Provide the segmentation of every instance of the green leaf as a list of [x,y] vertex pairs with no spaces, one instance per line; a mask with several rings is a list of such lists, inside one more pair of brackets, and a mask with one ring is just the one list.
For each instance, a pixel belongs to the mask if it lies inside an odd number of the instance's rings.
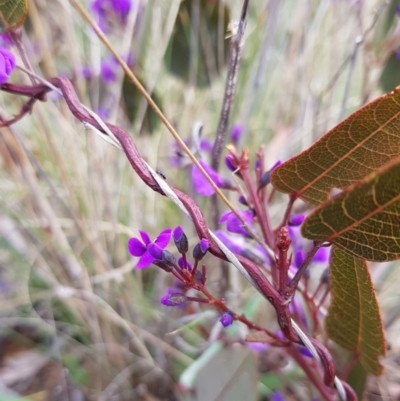
[[4,0],[0,2],[0,31],[4,30],[13,29],[17,28],[23,24],[27,15],[28,7],[27,0]]
[[330,264],[330,281],[332,300],[325,323],[328,336],[339,345],[346,349],[357,353],[361,364],[367,372],[376,375],[380,375],[384,369],[379,362],[379,357],[386,355],[386,346],[380,312],[378,303],[366,262],[343,251],[334,246],[332,250]]
[[359,401],[363,399],[363,395],[366,385],[367,373],[362,365],[359,360],[351,371],[349,375],[346,380],[346,381],[353,389],[356,393],[358,397]]
[[[156,130],[159,125],[159,119],[153,109],[147,105],[146,101],[133,83],[125,76],[124,79],[122,89],[122,96],[124,101],[125,109],[127,117],[131,123],[135,122],[137,118],[142,118],[140,129],[141,134],[150,134]],[[157,93],[153,93],[152,98],[162,110],[162,103],[160,98]],[[142,84],[144,84],[139,72],[138,77]]]
[[320,204],[328,199],[330,191],[335,188],[344,188],[351,184],[360,180],[400,154],[400,87],[396,90],[375,100],[354,113],[330,131],[306,151],[288,161],[273,171],[271,181],[275,189],[284,193],[293,194],[314,206]]
[[302,226],[302,235],[306,238],[317,241],[326,241],[331,242],[352,254],[368,260],[380,262],[400,259],[400,160],[397,159],[366,178],[363,182],[355,184],[349,187],[336,197],[315,209],[307,218]]
[[396,86],[400,85],[400,60],[396,52],[393,52],[388,58],[385,63],[380,79],[380,86],[384,92],[392,91]]
[[220,343],[215,343],[210,348],[210,352],[206,351],[181,377],[180,382],[184,386],[193,390],[197,401],[207,401],[211,400],[228,401],[257,400],[257,355],[248,348],[244,347],[225,347]]
[[[165,61],[166,66],[170,72],[184,80],[189,81],[196,86],[203,87],[210,85],[212,80],[220,73],[225,65],[229,48],[229,41],[225,39],[230,19],[229,8],[219,0],[215,1],[205,0],[200,0],[196,2],[192,0],[183,0],[180,6],[173,34],[170,40],[166,54]],[[191,23],[196,20],[198,21],[198,31],[193,38],[191,33],[196,25]],[[198,9],[194,8],[197,3],[199,5]]]

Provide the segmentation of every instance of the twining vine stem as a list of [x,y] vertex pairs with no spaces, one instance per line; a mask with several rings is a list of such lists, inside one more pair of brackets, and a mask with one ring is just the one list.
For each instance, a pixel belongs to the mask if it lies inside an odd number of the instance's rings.
[[[258,289],[276,310],[279,325],[286,338],[294,343],[303,344],[304,340],[300,338],[297,331],[293,328],[289,310],[287,297],[277,291],[255,263],[239,255],[235,255],[253,281],[257,284]],[[119,142],[132,167],[145,184],[158,193],[165,196],[164,192],[153,176],[140,156],[132,139],[123,129],[111,124],[105,124]],[[221,260],[228,260],[227,256],[222,252],[210,233],[205,219],[199,207],[190,197],[177,189],[170,187],[176,196],[188,211],[193,221],[198,237],[207,239],[210,245],[209,252]],[[106,133],[102,126],[81,104],[70,81],[62,77],[58,77],[48,80],[52,85],[60,89],[70,110],[79,121],[91,125],[101,132]],[[39,84],[30,86],[14,84],[5,84],[0,87],[4,91],[38,100],[45,100],[45,94],[51,90],[46,84]],[[324,368],[324,383],[329,387],[333,387],[336,378],[333,360],[327,349],[313,338],[307,339],[315,348]],[[345,382],[341,383],[345,387],[348,401],[358,400],[355,393]],[[299,268],[305,270],[305,265]],[[305,262],[312,258],[306,258]]]

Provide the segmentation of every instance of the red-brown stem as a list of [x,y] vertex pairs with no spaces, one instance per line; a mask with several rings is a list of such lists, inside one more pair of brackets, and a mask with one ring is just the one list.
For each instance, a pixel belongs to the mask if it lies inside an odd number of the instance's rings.
[[274,248],[274,238],[270,223],[268,214],[267,214],[262,206],[258,197],[257,192],[253,184],[249,173],[248,166],[247,167],[239,169],[248,192],[250,196],[250,201],[254,206],[260,226],[263,236],[265,242],[270,248]]
[[315,254],[321,246],[323,242],[317,242],[319,243],[314,243],[314,247],[309,251],[305,259],[293,278],[289,285],[290,293],[292,295],[293,295],[297,288],[299,282],[302,276],[307,268],[311,262]]
[[282,227],[277,234],[276,243],[276,247],[278,251],[278,256],[276,268],[278,274],[279,282],[279,290],[281,294],[283,294],[288,284],[288,273],[289,267],[288,252],[291,242],[289,238],[289,233],[287,227]]
[[303,370],[311,382],[318,390],[325,399],[329,401],[335,401],[336,397],[329,388],[316,377],[314,372],[311,368],[307,360],[303,357],[299,351],[293,343],[287,349],[288,354],[292,357]]
[[191,275],[193,278],[195,274],[198,266],[198,260],[195,260],[193,266],[191,273]]
[[330,291],[329,286],[326,286],[325,290],[317,306],[317,310],[318,309],[321,307]]
[[281,223],[276,230],[276,232],[280,228],[284,226],[287,226],[292,208],[295,201],[297,199],[295,194],[293,194],[289,196],[289,201],[286,208],[285,212],[284,217]]
[[209,299],[202,298],[198,297],[187,297],[189,296],[186,297],[187,301],[189,301],[196,302],[206,304],[210,304],[210,303]]

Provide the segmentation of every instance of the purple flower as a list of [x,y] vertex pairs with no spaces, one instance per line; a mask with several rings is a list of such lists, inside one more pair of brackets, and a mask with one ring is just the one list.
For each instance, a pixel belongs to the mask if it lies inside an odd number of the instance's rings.
[[[294,266],[297,267],[296,265],[300,260],[300,252],[303,252],[303,259],[306,253],[312,248],[312,242],[303,238],[301,235],[299,226],[288,226],[290,238],[292,242],[292,247],[295,258],[294,262],[295,262]],[[317,251],[312,260],[313,262],[320,263],[326,263],[329,259],[330,252],[330,248],[322,247]],[[297,257],[297,262],[295,261]]]
[[280,166],[281,165],[281,161],[277,161],[272,167],[271,169],[263,173],[260,179],[259,184],[259,188],[263,188],[270,183],[270,176],[273,170]]
[[246,344],[248,348],[257,353],[259,353],[267,350],[271,347],[270,346],[268,343],[256,342],[247,342]]
[[170,240],[172,233],[172,229],[168,228],[160,233],[153,243],[149,236],[145,231],[139,230],[141,240],[134,237],[128,240],[128,249],[131,255],[135,256],[140,258],[135,268],[141,269],[145,268],[151,265],[156,258],[149,253],[147,248],[151,244],[156,244],[159,248],[164,249],[166,248]]
[[397,14],[400,15],[400,4],[397,4],[395,9]]
[[186,296],[175,289],[173,288],[168,288],[167,291],[166,295],[165,295],[160,299],[160,303],[165,306],[182,306],[186,301]]
[[10,34],[11,33],[6,32],[0,35],[0,46],[3,47],[11,47],[12,43],[13,45],[13,40]]
[[179,252],[179,253],[184,254],[188,251],[188,240],[181,226],[177,226],[173,231],[173,238],[176,246]]
[[92,79],[93,75],[93,71],[91,67],[89,66],[83,66],[81,70],[82,76],[86,79],[88,80]]
[[232,161],[232,157],[231,155],[227,155],[225,158],[225,163],[228,169],[232,172],[238,172],[238,167],[234,165]]
[[210,152],[212,150],[213,146],[212,142],[205,138],[202,138],[200,141],[199,148],[200,146],[200,151],[206,152]]
[[92,11],[97,15],[97,20],[100,27],[104,32],[108,33],[108,22],[111,14],[113,13],[117,16],[120,23],[124,25],[126,22],[128,13],[129,13],[132,4],[132,0],[95,0],[91,6]]
[[100,106],[97,112],[97,113],[101,119],[106,120],[110,117],[110,109],[102,106]]
[[186,268],[191,271],[193,268],[192,264],[187,260],[186,261],[186,266],[185,266],[183,257],[180,257],[178,260],[178,266],[182,269]]
[[[243,223],[239,219],[232,211],[228,211],[223,213],[218,222],[219,223],[226,222],[226,229],[230,232],[244,235],[248,236],[247,230],[243,227]],[[245,211],[239,211],[239,213],[243,218],[247,224],[247,225],[251,226],[253,221],[254,217],[253,213],[249,210]]]
[[116,71],[118,66],[118,62],[113,57],[106,60],[101,63],[101,69],[100,73],[102,78],[104,82],[109,83],[115,81],[116,77]]
[[194,259],[199,261],[204,257],[207,252],[207,251],[209,248],[209,241],[206,239],[204,238],[194,247],[193,252],[193,257]]
[[220,320],[221,324],[225,327],[227,327],[233,323],[233,317],[232,313],[228,312],[224,312],[221,316]]
[[[202,196],[212,196],[215,192],[214,188],[210,184],[199,169],[193,164],[192,171],[192,179],[195,190]],[[207,173],[218,187],[222,187],[224,183],[223,178],[213,169],[206,163],[202,160],[198,160],[200,164]]]
[[8,50],[4,48],[0,48],[0,84],[5,84],[8,80],[10,75],[14,69],[16,64],[15,56]]
[[288,224],[291,226],[300,226],[303,222],[305,218],[304,214],[298,214],[290,217]]
[[273,393],[271,397],[271,401],[285,401],[285,399],[282,393],[277,391]]
[[234,124],[231,129],[231,139],[234,145],[236,145],[238,142],[243,131],[243,126],[240,124]]
[[303,251],[299,249],[299,250],[296,251],[294,255],[294,266],[298,269],[299,269],[303,262],[305,258],[304,253]]
[[243,237],[233,236],[228,235],[224,231],[220,230],[215,230],[215,234],[220,241],[223,242],[226,247],[232,252],[240,255],[244,250],[245,248],[245,242]]

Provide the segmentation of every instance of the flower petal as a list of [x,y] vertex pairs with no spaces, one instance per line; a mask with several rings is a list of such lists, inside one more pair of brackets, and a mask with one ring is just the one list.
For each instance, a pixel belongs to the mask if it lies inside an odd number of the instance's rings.
[[137,269],[141,269],[146,268],[152,264],[155,259],[147,252],[145,252],[138,262],[136,266]]
[[[193,165],[192,170],[192,179],[195,190],[202,196],[209,196],[214,195],[215,191],[208,181],[197,167]],[[199,162],[203,168],[208,174],[217,186],[220,187],[222,186],[224,182],[221,176],[214,170],[203,161],[201,159]]]
[[326,262],[329,260],[330,253],[330,249],[326,247],[321,247],[316,253],[313,258],[313,262],[325,263]]
[[141,237],[143,242],[146,246],[152,242],[148,234],[146,234],[148,233],[142,230],[139,230],[139,233]]
[[231,213],[232,215],[232,211],[231,210],[227,210],[229,211],[224,212],[221,216],[218,222],[219,223],[223,223],[221,222],[227,221],[228,218]]
[[[249,235],[248,234],[247,230],[243,227],[243,224],[234,213],[231,213],[228,218],[226,227],[229,232],[245,235]],[[253,219],[253,215],[251,211],[242,211],[240,213],[243,218],[247,224],[251,226]]]
[[169,228],[162,231],[155,240],[154,243],[158,245],[160,248],[165,249],[167,246],[171,238],[172,234],[172,230],[173,229]]
[[134,238],[130,238],[128,242],[128,250],[130,254],[137,257],[141,256],[146,252],[146,248],[141,241],[136,238],[132,237]]

